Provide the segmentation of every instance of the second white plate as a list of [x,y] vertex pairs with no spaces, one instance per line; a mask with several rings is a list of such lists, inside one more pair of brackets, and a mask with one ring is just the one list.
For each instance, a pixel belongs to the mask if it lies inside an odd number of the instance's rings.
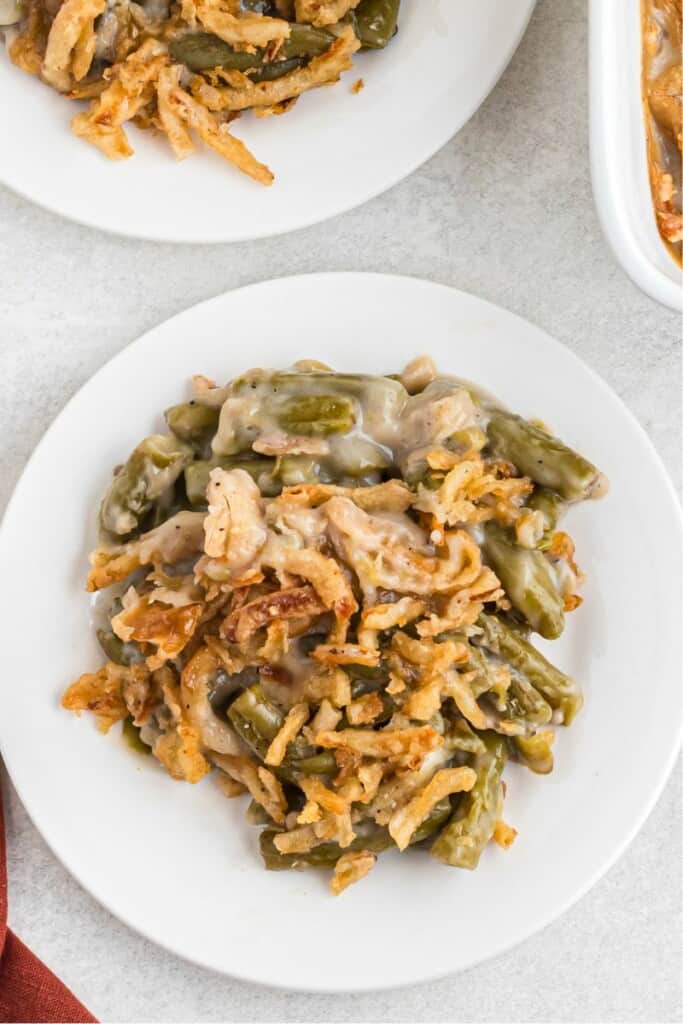
[[[516,316],[464,293],[413,279],[353,274],[290,278],[241,289],[195,307],[150,332],[104,366],[64,409],[33,455],[10,503],[0,538],[0,567],[6,590],[0,663],[3,690],[0,742],[7,766],[27,810],[53,850],[84,887],[128,925],[174,952],[207,967],[256,982],[323,991],[379,988],[418,982],[472,965],[513,945],[551,921],[591,886],[622,851],[649,812],[673,763],[681,727],[680,664],[681,521],[673,490],[648,439],[614,393],[568,350]],[[542,778],[510,765],[505,818],[520,831],[512,850],[487,849],[475,873],[449,869],[416,852],[384,856],[370,877],[335,900],[317,873],[266,873],[258,859],[256,830],[244,820],[244,800],[226,801],[210,778],[195,786],[172,782],[153,760],[133,754],[114,732],[103,738],[87,716],[78,719],[59,708],[60,693],[72,679],[102,662],[89,626],[89,598],[82,589],[98,501],[112,470],[144,435],[162,426],[162,409],[182,399],[192,373],[201,372],[222,381],[252,365],[284,366],[301,357],[316,357],[340,369],[390,373],[421,351],[430,351],[441,368],[482,384],[523,415],[540,416],[608,473],[613,487],[607,499],[571,510],[568,520],[587,579],[584,604],[571,618],[561,641],[548,645],[551,658],[582,681],[586,706],[570,729],[558,731],[554,775]]]
[[[71,133],[69,123],[79,107],[12,65],[0,46],[0,138],[12,141],[0,149],[0,180],[24,196],[66,217],[113,233],[154,240],[180,242],[231,242],[278,234],[316,223],[365,202],[410,174],[466,123],[494,86],[520,40],[536,0],[422,0],[402,0],[399,32],[385,51],[357,55],[354,70],[345,74],[339,85],[307,93],[286,116],[259,120],[248,114],[236,124],[234,131],[277,176],[270,189],[257,184],[204,148],[178,164],[164,138],[130,128],[130,139],[136,154],[130,159],[113,163]],[[357,95],[351,95],[350,86],[362,75],[366,87]]]

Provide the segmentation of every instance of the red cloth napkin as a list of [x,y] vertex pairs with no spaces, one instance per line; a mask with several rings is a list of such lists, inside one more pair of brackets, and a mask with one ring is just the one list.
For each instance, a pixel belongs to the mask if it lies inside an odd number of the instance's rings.
[[7,927],[8,907],[4,820],[2,806],[2,794],[0,791],[0,1021],[4,1024],[31,1024],[41,1022],[54,1022],[58,1024],[73,1024],[83,1022],[97,1022],[93,1016],[59,980]]

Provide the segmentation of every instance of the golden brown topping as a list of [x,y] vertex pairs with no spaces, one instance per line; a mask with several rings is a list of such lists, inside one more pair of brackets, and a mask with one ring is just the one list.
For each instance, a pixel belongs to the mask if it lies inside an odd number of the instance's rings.
[[342,708],[349,704],[351,699],[350,677],[341,669],[326,669],[308,676],[304,683],[304,696],[308,700],[317,704],[326,697],[336,708]]
[[166,660],[176,657],[185,647],[194,633],[202,612],[202,604],[186,605],[182,607],[171,607],[154,602],[150,603],[147,597],[133,601],[120,612],[111,621],[113,632],[124,641],[134,641],[151,644],[157,646],[157,654],[151,657],[148,663],[150,668],[156,668]]
[[240,469],[224,470],[219,467],[211,470],[207,494],[208,502],[208,513],[204,522],[205,539],[204,550],[210,557],[223,559],[230,573],[239,573],[251,565],[265,543],[267,534],[263,516],[263,505],[259,489],[247,472]]
[[268,770],[256,764],[248,755],[222,755],[218,754],[212,756],[212,761],[232,778],[246,787],[252,797],[267,813],[277,824],[284,824],[287,805],[286,799],[279,780]]
[[77,81],[86,74],[94,53],[94,34],[93,27],[95,18],[102,13],[105,7],[105,0],[66,0],[59,9],[50,28],[42,69],[42,78],[59,91],[67,91],[75,79]]
[[351,885],[366,876],[375,865],[377,858],[375,854],[365,850],[345,854],[340,857],[335,866],[334,873],[330,885],[333,894],[338,895]]
[[358,607],[348,580],[337,562],[315,550],[309,549],[297,549],[276,543],[269,542],[262,556],[263,564],[280,572],[285,572],[309,581],[315,589],[326,608],[332,609],[340,620],[348,620]]
[[372,723],[381,714],[384,709],[384,704],[379,694],[374,692],[362,696],[351,702],[346,710],[346,714],[349,724],[354,726],[368,724]]
[[287,21],[258,14],[243,13],[238,17],[226,10],[218,0],[204,0],[196,5],[196,15],[198,19],[207,30],[233,46],[258,47],[264,48],[273,42],[282,42],[290,36],[290,26]]
[[244,645],[257,630],[277,621],[319,614],[325,611],[325,606],[312,586],[302,586],[263,595],[231,612],[224,620],[220,627],[221,636],[230,642]]
[[356,664],[371,667],[376,666],[379,662],[379,652],[374,650],[364,648],[357,644],[349,644],[327,645],[320,644],[312,651],[311,656],[315,661],[325,665],[351,665]]
[[482,710],[475,699],[467,679],[456,671],[451,671],[446,674],[444,689],[445,695],[452,698],[462,715],[477,729],[487,729],[490,724],[486,715]]
[[352,10],[359,5],[360,0],[295,0],[296,21],[310,23],[316,26],[321,27],[338,23]]
[[351,488],[328,484],[305,484],[284,488],[282,496],[283,500],[316,508],[334,497],[345,497],[365,511],[401,512],[407,510],[414,500],[414,495],[403,481],[393,479],[380,484],[364,487]]
[[114,723],[127,717],[128,711],[122,693],[121,687],[123,674],[120,667],[109,661],[104,667],[94,674],[83,674],[67,688],[61,699],[62,707],[78,714],[86,710],[96,714],[98,727],[103,732],[107,732]]
[[285,756],[288,745],[297,735],[310,716],[310,710],[308,704],[302,702],[293,706],[289,711],[279,731],[270,744],[264,759],[265,763],[270,766],[277,766],[281,764]]
[[518,833],[515,829],[508,825],[504,821],[500,820],[495,825],[492,838],[495,842],[504,849],[508,849],[513,843]]
[[230,87],[216,88],[207,84],[203,79],[195,77],[192,88],[195,96],[208,110],[219,111],[229,110],[237,111],[264,106],[272,106],[321,85],[338,81],[341,73],[353,66],[351,58],[361,45],[351,26],[345,26],[339,33],[334,43],[322,55],[315,57],[305,66],[275,80],[258,83],[245,83],[239,88]]
[[392,816],[387,827],[399,850],[403,850],[408,846],[412,835],[439,801],[454,793],[470,790],[476,781],[476,773],[468,767],[442,769],[437,771],[429,783],[412,798],[407,805],[399,809]]
[[174,779],[194,783],[198,782],[202,777],[210,771],[210,766],[201,753],[201,748],[196,730],[192,726],[179,722],[173,730],[163,734],[154,743],[153,752]]
[[348,729],[335,732],[320,733],[316,738],[316,744],[329,749],[345,749],[363,756],[402,761],[408,759],[411,763],[420,762],[428,752],[442,745],[443,739],[431,725],[398,729],[384,729],[380,731],[360,729]]
[[329,812],[336,815],[342,815],[346,813],[348,809],[348,802],[328,788],[316,778],[302,778],[300,782],[300,786],[309,801],[316,803],[325,811]]

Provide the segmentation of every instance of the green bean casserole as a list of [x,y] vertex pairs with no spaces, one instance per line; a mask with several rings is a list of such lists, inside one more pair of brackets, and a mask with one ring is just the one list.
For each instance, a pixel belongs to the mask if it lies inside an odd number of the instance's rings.
[[[342,73],[353,67],[353,56],[359,49],[383,50],[397,30],[400,0],[138,0],[0,0],[0,39],[4,33],[11,61],[72,100],[89,100],[89,108],[74,115],[71,124],[73,133],[96,146],[108,159],[121,160],[134,153],[123,127],[127,122],[164,134],[178,160],[195,151],[195,137],[259,183],[270,185],[274,174],[232,133],[231,123],[249,109],[259,118],[285,114],[308,90],[338,82]],[[358,78],[350,91],[358,93],[364,82]]]
[[304,361],[285,371],[251,370],[222,387],[203,377],[194,378],[194,400],[166,410],[167,433],[146,437],[115,472],[100,507],[100,543],[92,555],[87,590],[108,590],[106,609],[96,600],[105,665],[75,681],[62,696],[65,709],[93,711],[103,732],[120,720],[132,745],[153,755],[174,779],[196,783],[211,771],[226,796],[250,795],[247,819],[260,827],[260,850],[267,869],[330,866],[335,894],[368,873],[382,850],[420,845],[445,864],[473,869],[490,839],[507,848],[517,833],[503,820],[504,768],[508,757],[543,775],[553,770],[553,726],[568,726],[582,706],[581,689],[531,643],[530,634],[559,638],[566,615],[581,604],[573,541],[557,525],[567,505],[604,494],[607,480],[589,461],[560,442],[541,422],[524,420],[469,383],[438,374],[430,358],[420,356],[399,377],[336,373],[318,362]]

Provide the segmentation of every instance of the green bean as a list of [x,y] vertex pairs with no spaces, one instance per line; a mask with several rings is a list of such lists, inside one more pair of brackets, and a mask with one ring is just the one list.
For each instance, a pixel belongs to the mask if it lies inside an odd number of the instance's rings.
[[289,36],[284,42],[278,55],[287,58],[318,56],[326,52],[335,40],[334,34],[324,29],[301,23],[291,23]]
[[512,740],[514,758],[524,763],[531,771],[540,774],[548,774],[552,772],[554,765],[554,760],[552,750],[552,742],[553,734],[550,730],[544,731],[528,736],[515,736]]
[[237,70],[245,72],[263,64],[262,52],[251,53],[235,50],[232,46],[213,34],[202,32],[184,34],[169,43],[170,54],[174,61],[185,65],[190,70],[197,73],[220,67],[226,70]]
[[246,818],[249,824],[260,826],[268,826],[272,827],[275,823],[269,814],[259,803],[252,799],[247,807]]
[[150,510],[155,502],[171,488],[185,467],[191,462],[193,455],[192,449],[172,435],[152,435],[144,440],[133,452],[126,463],[114,476],[102,502],[100,513],[101,526],[106,533],[118,536],[129,535],[139,527],[143,518]]
[[188,402],[171,407],[164,412],[166,422],[172,433],[182,441],[197,447],[203,447],[217,429],[220,409],[195,402]]
[[[351,677],[351,693],[352,701],[375,692],[379,696],[383,706],[377,717],[373,721],[373,726],[383,725],[390,720],[396,710],[396,704],[391,695],[385,692],[385,687],[389,681],[386,671],[381,668],[371,668],[363,666],[348,666],[348,673]],[[352,728],[344,714],[338,728]],[[363,670],[364,674],[358,674],[357,669]]]
[[500,719],[506,723],[505,729],[501,729],[506,735],[521,734],[529,733],[533,728],[547,724],[552,719],[552,709],[550,705],[528,680],[520,675],[513,675],[502,706],[497,708],[500,715]]
[[123,722],[122,733],[124,739],[131,748],[139,753],[147,755],[152,752],[150,746],[144,743],[140,738],[140,728],[133,723],[132,717],[128,716]]
[[485,525],[483,550],[488,561],[498,577],[513,607],[524,617],[531,627],[545,638],[554,639],[560,636],[564,627],[563,599],[556,587],[551,567],[544,555],[540,551],[527,549],[517,545],[503,528],[492,521]]
[[[322,752],[305,756],[298,756],[289,762],[285,758],[285,766],[288,770],[306,775],[322,775],[336,773],[338,769],[335,758],[330,751],[322,751]],[[295,745],[296,750],[296,740]]]
[[486,749],[482,739],[469,725],[464,718],[458,717],[449,722],[445,734],[444,741],[447,747],[467,753],[472,754],[478,754],[483,753]]
[[145,660],[145,656],[136,641],[123,642],[111,629],[97,629],[96,636],[102,650],[108,659],[116,664],[124,666],[140,663]]
[[532,510],[541,512],[544,522],[544,528],[543,535],[537,546],[542,550],[546,549],[555,530],[564,511],[565,506],[560,497],[556,492],[543,487],[535,487],[527,502],[527,506]]
[[487,437],[485,432],[479,427],[468,427],[457,431],[449,437],[446,443],[449,449],[460,452],[475,451],[479,451],[483,449],[487,443]]
[[[236,732],[258,756],[262,761],[265,757],[270,743],[277,734],[284,720],[284,715],[274,704],[267,699],[260,684],[255,684],[245,690],[233,701],[228,710],[228,717]],[[281,765],[275,769],[276,774],[295,782],[297,772],[305,774],[328,774],[337,772],[336,759],[330,750],[318,753],[298,738],[288,745],[287,753]]]
[[486,751],[476,756],[473,765],[478,777],[470,792],[463,793],[452,816],[431,847],[432,855],[450,865],[470,869],[476,868],[483,850],[491,838],[497,821],[501,818],[503,801],[502,774],[507,758],[507,748],[505,739],[491,732],[481,733]]
[[250,72],[253,81],[264,81],[279,77],[300,66],[308,58],[320,55],[330,48],[336,36],[323,29],[304,24],[291,24],[289,37],[284,41],[278,53],[278,59],[274,61],[265,60],[265,50],[259,48],[253,53],[237,50],[214,34],[203,32],[188,33],[171,41],[169,48],[173,60],[185,64],[191,71],[200,72],[218,68]]
[[298,456],[290,455],[277,457],[272,474],[274,488],[278,482],[283,486],[291,486],[319,482],[326,482],[327,474],[322,471],[320,463],[312,457],[303,455]]
[[363,48],[380,49],[387,45],[397,30],[397,26],[400,0],[362,0],[354,12],[354,20],[356,33],[361,42]]
[[482,644],[506,660],[526,678],[545,699],[553,709],[561,712],[564,724],[568,726],[582,706],[583,700],[581,693],[575,682],[554,666],[516,630],[511,628],[497,616],[481,615],[476,623],[483,629]]
[[263,63],[261,67],[250,73],[249,77],[252,82],[257,83],[273,81],[286,75],[304,66],[306,62],[304,58],[300,57],[293,57],[285,59],[280,59]]
[[393,460],[384,448],[366,439],[353,434],[347,437],[339,436],[334,438],[330,461],[339,477],[347,476],[354,478],[361,485],[361,478],[372,477],[391,468]]
[[469,659],[465,666],[465,671],[476,670],[478,674],[469,685],[475,699],[497,687],[491,666],[481,650],[469,644]]
[[355,414],[351,400],[342,396],[333,395],[302,395],[289,398],[279,405],[276,415],[281,426],[290,433],[295,434],[321,436],[337,433],[347,433],[355,423]]
[[[337,843],[326,843],[319,845],[304,853],[281,854],[274,845],[275,830],[265,829],[259,836],[260,849],[266,868],[273,870],[282,870],[305,866],[321,868],[332,867],[345,853],[367,850],[377,854],[396,845],[385,827],[377,825],[371,819],[353,825],[356,836],[349,846],[342,849]],[[430,837],[448,818],[451,812],[450,802],[447,798],[437,804],[411,837],[410,845],[415,845]]]
[[273,480],[273,475],[276,465],[276,460],[266,457],[255,456],[251,458],[235,458],[227,457],[193,461],[185,469],[184,475],[187,498],[192,505],[203,505],[207,504],[206,493],[210,474],[213,469],[218,467],[228,470],[238,468],[245,470],[259,486],[263,493],[270,496],[279,493],[282,487]]
[[487,431],[490,445],[494,454],[511,462],[523,473],[536,483],[555,491],[566,501],[573,502],[593,497],[599,497],[606,491],[607,481],[593,464],[555,438],[520,417],[500,410],[492,412]]

